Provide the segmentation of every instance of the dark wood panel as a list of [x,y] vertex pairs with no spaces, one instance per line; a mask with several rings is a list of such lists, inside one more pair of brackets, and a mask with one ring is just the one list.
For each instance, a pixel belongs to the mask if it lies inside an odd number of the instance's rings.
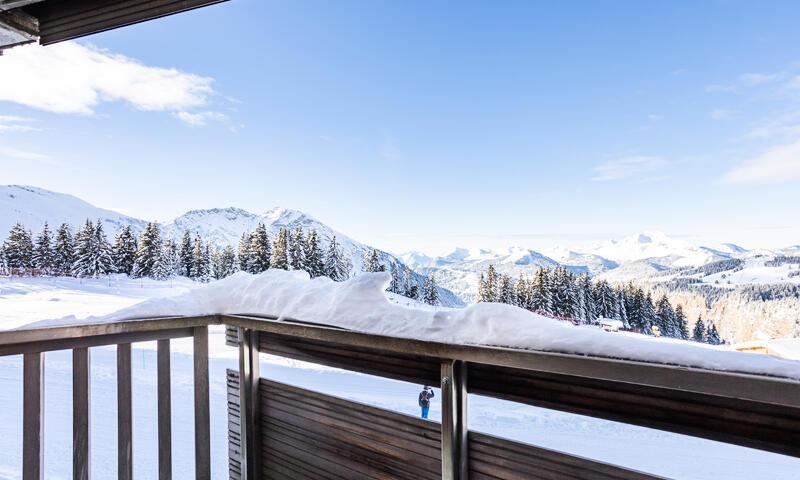
[[440,359],[416,355],[395,353],[364,347],[357,347],[293,338],[287,336],[262,334],[259,347],[262,352],[309,362],[415,383],[439,386],[440,378]]
[[238,372],[229,368],[226,372],[227,378],[227,403],[228,425],[228,439],[229,451],[228,455],[229,477],[232,480],[241,480],[242,467],[241,463],[242,457],[241,452],[240,411],[240,386]]
[[469,470],[471,479],[516,480],[526,479],[543,480],[649,480],[663,478],[660,477],[625,469],[612,465],[547,449],[473,432],[469,432]]
[[711,439],[800,457],[800,409],[738,399],[663,388],[544,373],[535,371],[485,365],[469,364],[469,392],[542,407]]

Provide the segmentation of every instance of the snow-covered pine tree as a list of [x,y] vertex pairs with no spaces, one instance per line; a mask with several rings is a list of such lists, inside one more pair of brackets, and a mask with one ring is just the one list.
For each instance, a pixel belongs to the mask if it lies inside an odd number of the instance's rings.
[[11,229],[8,236],[3,245],[7,265],[11,272],[21,275],[29,273],[33,266],[33,243],[30,232],[20,223],[16,223]]
[[706,332],[706,340],[708,344],[715,345],[720,345],[722,342],[717,330],[715,324],[709,321]]
[[493,264],[489,264],[485,277],[484,289],[485,301],[488,302],[497,302],[499,298],[499,277]]
[[679,338],[680,333],[676,328],[675,313],[666,295],[663,295],[658,301],[656,307],[656,314],[655,323],[659,328],[663,336]]
[[316,278],[325,274],[325,268],[323,255],[316,230],[312,229],[309,233],[305,240],[304,253],[304,259],[305,263],[304,268],[309,274],[311,278]]
[[100,219],[95,226],[90,220],[87,220],[83,228],[76,236],[76,257],[73,267],[73,272],[76,276],[83,277],[95,277],[113,272],[113,261],[111,257],[111,248],[105,236]]
[[514,305],[515,303],[515,296],[514,294],[515,290],[513,282],[510,276],[506,274],[502,274],[500,277],[499,286],[499,296],[498,300],[503,303]]
[[272,257],[272,253],[269,237],[264,223],[259,223],[254,231],[250,236],[249,243],[249,250],[245,250],[245,255],[250,257],[246,261],[250,272],[255,274],[263,272],[271,267]]
[[179,275],[189,277],[194,269],[193,263],[193,245],[191,235],[189,231],[185,230],[182,235],[179,252],[179,263],[180,269]]
[[433,274],[426,277],[423,288],[423,301],[428,304],[433,306],[439,305],[439,294],[438,287],[434,278]]
[[375,272],[380,272],[385,271],[385,267],[380,263],[379,256],[377,250],[373,248],[365,253],[363,260],[363,271],[368,273]]
[[38,270],[40,274],[50,275],[54,272],[55,266],[52,236],[48,225],[46,221],[43,226],[42,230],[36,239],[34,248],[33,257],[34,268]]
[[679,334],[679,338],[684,340],[688,340],[689,338],[688,326],[685,314],[684,314],[682,305],[678,304],[675,308],[675,316],[676,328]]
[[476,299],[476,303],[488,302],[489,300],[486,289],[486,283],[485,274],[481,273],[478,280],[477,286]]
[[179,250],[176,244],[171,239],[163,243],[163,247],[155,268],[154,277],[159,280],[165,280],[173,277],[178,274],[180,267],[180,259]]
[[595,314],[599,317],[611,319],[616,318],[616,299],[613,291],[609,284],[606,280],[600,280],[594,285],[593,294],[594,302],[596,310]]
[[631,324],[629,318],[626,307],[625,293],[623,288],[619,288],[616,292],[616,300],[615,305],[616,309],[613,318],[617,319],[623,322],[623,328],[631,328]]
[[536,273],[531,284],[531,292],[530,309],[540,314],[549,315],[553,313],[552,302],[550,294],[549,282],[549,269],[541,268]]
[[528,281],[525,277],[521,275],[519,279],[516,281],[514,294],[515,298],[515,304],[521,308],[528,309],[530,308],[531,298],[530,285]]
[[75,246],[73,237],[69,225],[63,222],[56,231],[55,240],[54,253],[55,271],[57,275],[70,275],[73,269],[73,265],[75,261]]
[[289,246],[289,264],[292,270],[305,270],[306,265],[304,248],[305,244],[305,236],[302,228],[298,227],[288,235],[290,239]]
[[154,222],[149,222],[139,237],[133,272],[133,276],[138,277],[145,277],[156,278],[158,265],[160,261],[163,245],[158,224]]
[[643,333],[649,334],[647,325],[647,320],[644,315],[644,305],[645,299],[644,292],[640,289],[631,284],[626,287],[624,298],[625,296],[625,307],[627,312],[630,325],[633,328],[639,330]]
[[577,285],[578,295],[581,315],[584,321],[591,324],[595,323],[597,319],[596,302],[594,296],[594,290],[591,279],[587,273],[583,273],[576,279]]
[[5,253],[3,247],[3,245],[0,245],[0,276],[10,275],[9,274],[9,270],[8,265],[6,261]]
[[325,275],[335,281],[343,281],[347,279],[350,273],[349,266],[349,262],[344,258],[342,250],[334,235],[329,241],[324,260],[324,269]]
[[398,294],[401,294],[402,285],[402,281],[399,267],[393,262],[390,265],[390,270],[391,280],[387,291]]
[[697,342],[706,343],[706,328],[701,316],[699,316],[694,326],[692,336],[692,340]]
[[227,246],[221,250],[217,250],[213,256],[213,273],[215,279],[222,279],[236,272],[237,268],[237,264],[235,254],[231,246]]
[[281,228],[278,233],[274,243],[271,260],[271,268],[288,270],[289,266],[288,259],[288,247],[289,240],[288,238],[289,234],[287,229]]
[[204,245],[203,241],[199,234],[195,236],[193,247],[193,269],[191,277],[192,278],[197,281],[206,282],[210,279],[210,252],[208,246]]
[[95,266],[95,275],[103,275],[113,273],[115,268],[113,259],[111,246],[104,232],[102,221],[98,219],[95,225],[94,233],[95,237],[94,245],[96,249]]
[[239,242],[237,252],[238,253],[237,258],[240,272],[241,271],[252,273],[253,268],[251,240],[252,234],[246,231],[242,233]]
[[652,334],[652,326],[657,325],[657,317],[654,304],[652,298],[652,296],[649,292],[644,299],[643,304],[642,310],[643,314],[642,317],[644,321],[644,329],[646,334]]
[[115,272],[130,275],[132,275],[137,253],[137,245],[135,237],[130,226],[126,225],[116,235],[114,244],[112,248],[112,256],[115,267]]

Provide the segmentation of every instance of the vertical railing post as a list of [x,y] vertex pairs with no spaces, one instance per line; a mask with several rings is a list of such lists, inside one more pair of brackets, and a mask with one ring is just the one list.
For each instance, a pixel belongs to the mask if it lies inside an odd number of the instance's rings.
[[468,476],[467,401],[467,383],[466,364],[462,361],[446,360],[441,363],[442,417],[441,424],[442,480],[467,480]]
[[43,455],[44,433],[43,408],[44,404],[44,353],[26,353],[23,358],[23,461],[22,476],[23,480],[41,480],[43,476]]
[[194,397],[195,443],[195,474],[197,480],[210,480],[211,476],[210,459],[210,428],[209,405],[209,382],[208,359],[208,327],[194,327],[193,343],[194,347]]
[[170,339],[162,339],[157,341],[157,386],[158,448],[159,480],[172,480],[172,446],[171,423],[171,400]]
[[258,346],[259,332],[239,327],[238,332],[239,347],[240,401],[240,424],[242,468],[242,480],[256,480],[261,478],[261,468],[259,396],[259,353]]
[[72,392],[73,400],[73,480],[89,480],[90,476],[90,374],[90,352],[89,347],[73,348],[72,375],[73,388]]
[[118,450],[118,480],[133,480],[132,423],[132,377],[131,354],[131,343],[117,344],[117,382]]

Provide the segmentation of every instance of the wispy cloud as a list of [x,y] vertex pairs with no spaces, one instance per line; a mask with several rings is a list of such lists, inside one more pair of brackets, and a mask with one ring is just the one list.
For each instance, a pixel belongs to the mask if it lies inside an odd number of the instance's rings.
[[39,153],[15,149],[13,148],[0,146],[0,158],[4,157],[7,158],[22,160],[45,161],[49,160],[51,158],[48,155]]
[[760,155],[741,164],[728,171],[722,178],[722,183],[737,184],[761,184],[800,181],[800,140],[793,143],[772,147]]
[[171,112],[178,118],[192,125],[198,125],[198,115],[208,117],[211,112],[191,113],[207,106],[211,97],[215,95],[212,78],[185,72],[176,69],[148,66],[134,59],[92,46],[71,42],[67,42],[43,48],[35,45],[15,48],[7,51],[0,63],[0,100],[12,102],[55,113],[92,115],[102,102],[124,102],[141,111]]
[[191,126],[205,126],[212,122],[224,122],[228,120],[228,116],[220,112],[210,111],[195,112],[181,111],[175,113],[175,116],[182,121]]
[[742,85],[752,87],[776,82],[785,78],[785,73],[747,73],[742,75],[738,78],[738,82]]
[[25,117],[6,115],[0,115],[0,133],[14,131],[19,132],[38,131],[41,129],[33,125],[37,121],[34,119]]
[[668,161],[658,156],[628,156],[611,160],[598,165],[593,168],[594,175],[592,181],[617,181],[631,179],[636,179],[648,181],[656,181],[662,177],[655,174],[670,164]]

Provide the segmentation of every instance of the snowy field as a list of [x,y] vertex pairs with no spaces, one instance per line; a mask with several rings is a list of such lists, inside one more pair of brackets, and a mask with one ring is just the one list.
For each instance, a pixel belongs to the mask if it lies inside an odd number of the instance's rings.
[[[470,425],[473,429],[670,477],[684,479],[795,479],[800,468],[800,460],[739,447],[474,396],[470,398]],[[55,279],[0,279],[0,329],[11,328],[34,321],[71,315],[81,317],[106,314],[150,298],[183,294],[197,285],[184,280],[162,282],[113,277],[95,280]],[[420,386],[265,356],[262,360],[262,376],[408,414],[417,414],[416,399]],[[45,479],[71,478],[71,356],[66,351],[46,354]],[[115,352],[113,347],[92,348],[92,467],[94,478],[113,478],[116,474],[116,405]],[[137,478],[155,478],[157,465],[156,436],[156,366],[154,344],[136,344],[133,357],[134,391],[134,470]],[[173,457],[175,478],[193,478],[192,362],[190,340],[174,340],[172,361],[173,415]],[[22,359],[18,356],[0,358],[0,479],[19,479],[21,461]],[[236,350],[224,346],[222,328],[211,329],[210,378],[211,382],[212,468],[214,478],[227,478],[227,426],[224,370],[237,367]],[[440,417],[439,403],[435,400],[431,411],[434,421]]]

